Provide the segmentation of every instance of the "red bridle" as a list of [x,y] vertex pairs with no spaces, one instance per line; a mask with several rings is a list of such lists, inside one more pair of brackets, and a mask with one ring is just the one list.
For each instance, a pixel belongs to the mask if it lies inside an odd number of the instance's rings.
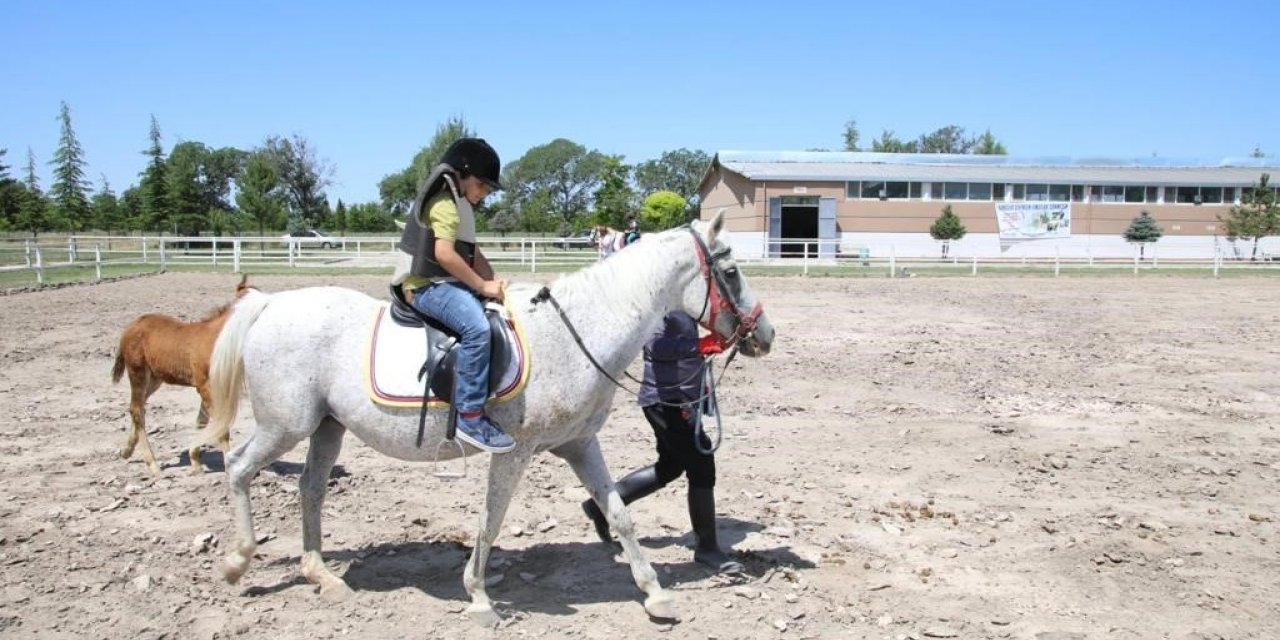
[[[702,273],[707,286],[707,297],[705,302],[703,315],[707,316],[706,321],[699,323],[714,335],[722,348],[728,348],[751,335],[763,310],[763,305],[758,301],[750,311],[745,312],[726,292],[722,274],[714,265],[729,252],[727,248],[713,256],[696,231],[690,229],[697,248]],[[715,329],[718,313],[727,312],[737,320],[737,326],[733,334],[728,337],[720,336]]]

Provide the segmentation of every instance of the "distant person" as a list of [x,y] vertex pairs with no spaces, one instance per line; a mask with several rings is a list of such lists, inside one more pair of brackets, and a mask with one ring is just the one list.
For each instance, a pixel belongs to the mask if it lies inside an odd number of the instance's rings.
[[[719,546],[715,516],[715,459],[710,440],[696,425],[704,392],[702,371],[705,356],[720,352],[714,339],[699,340],[697,322],[684,312],[673,312],[664,317],[662,329],[651,338],[644,348],[644,377],[638,401],[655,435],[658,458],[655,463],[632,472],[616,483],[617,491],[626,505],[652,494],[682,475],[688,478],[687,507],[695,538],[694,560],[721,573],[741,573],[742,565],[730,559]],[[590,499],[582,503],[583,510],[592,521],[598,536],[607,544],[613,544],[607,520],[596,503]]]
[[515,441],[485,415],[491,351],[490,325],[483,311],[482,297],[502,301],[506,280],[495,279],[493,269],[477,245],[474,209],[490,192],[500,189],[500,160],[495,150],[481,138],[462,138],[452,144],[427,179],[425,190],[411,212],[399,246],[413,257],[412,265],[402,284],[407,303],[446,326],[461,337],[456,349],[454,404],[458,412],[456,437],[480,449],[496,454],[513,450]]

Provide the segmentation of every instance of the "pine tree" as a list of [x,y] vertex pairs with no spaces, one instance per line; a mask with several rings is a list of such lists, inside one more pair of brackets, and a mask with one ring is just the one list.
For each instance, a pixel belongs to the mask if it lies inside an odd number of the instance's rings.
[[119,230],[124,227],[118,198],[112,190],[106,176],[101,175],[102,185],[100,191],[92,198],[92,219],[94,228],[100,230],[108,232]]
[[338,199],[333,216],[333,229],[341,235],[345,235],[348,223],[347,220],[347,208],[341,199]]
[[942,210],[941,216],[930,226],[930,235],[936,240],[942,240],[942,258],[944,259],[948,256],[950,241],[961,239],[968,232],[959,217],[953,213],[951,205],[946,205]]
[[1124,231],[1123,236],[1128,242],[1138,243],[1140,250],[1140,259],[1144,258],[1146,244],[1157,241],[1163,234],[1162,229],[1145,209],[1132,220],[1128,228]]
[[40,188],[36,168],[34,152],[28,147],[28,157],[22,197],[13,226],[18,229],[29,231],[34,234],[49,229],[48,216],[48,205],[47,200]]
[[149,135],[150,145],[143,154],[151,157],[148,165],[141,174],[140,188],[142,195],[142,219],[138,227],[147,230],[158,231],[163,229],[169,218],[167,170],[162,144],[160,130],[157,119],[152,115]]
[[69,105],[63,100],[60,111],[61,134],[57,149],[51,162],[55,178],[50,192],[55,202],[60,223],[72,232],[82,230],[87,226],[90,216],[90,207],[87,194],[89,187],[85,177],[85,165],[84,154],[72,127]]

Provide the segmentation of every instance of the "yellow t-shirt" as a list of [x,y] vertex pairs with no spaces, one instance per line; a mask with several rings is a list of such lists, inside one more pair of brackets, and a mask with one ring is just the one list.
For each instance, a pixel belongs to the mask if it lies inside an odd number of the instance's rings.
[[[422,220],[420,215],[419,223],[430,226],[436,239],[456,240],[459,223],[459,216],[457,207],[449,191],[442,191],[431,198],[425,207],[427,214],[427,220]],[[406,292],[410,292],[415,289],[432,282],[431,278],[409,274],[402,285]]]

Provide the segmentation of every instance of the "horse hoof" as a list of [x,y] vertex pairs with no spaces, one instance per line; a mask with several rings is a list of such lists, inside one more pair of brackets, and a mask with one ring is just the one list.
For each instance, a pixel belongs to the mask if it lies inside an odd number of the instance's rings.
[[248,563],[248,559],[237,553],[225,557],[218,567],[222,578],[229,584],[235,585],[243,575],[247,569]]
[[346,583],[339,580],[331,585],[321,588],[320,593],[321,598],[327,602],[335,604],[344,602],[350,599],[354,596],[354,592]]
[[189,471],[189,475],[195,476],[199,475],[203,475],[206,471],[205,467],[201,465],[192,465]]
[[124,448],[119,453],[119,457],[123,459],[128,459],[132,456],[133,450],[132,448]]
[[489,605],[477,605],[473,604],[467,608],[466,613],[471,620],[482,627],[489,628],[497,627],[501,623],[502,619]]
[[672,623],[680,621],[680,617],[672,599],[670,596],[663,595],[647,598],[644,604],[645,609],[650,618],[656,621]]

